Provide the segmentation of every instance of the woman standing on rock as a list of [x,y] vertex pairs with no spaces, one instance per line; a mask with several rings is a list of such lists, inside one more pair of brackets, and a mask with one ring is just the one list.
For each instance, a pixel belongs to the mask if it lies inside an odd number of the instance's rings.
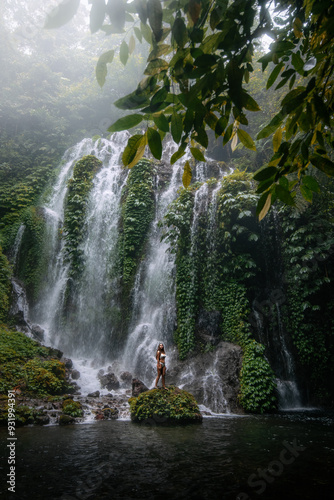
[[165,366],[166,360],[166,356],[163,343],[160,343],[158,346],[156,355],[157,365],[157,377],[155,383],[155,388],[159,388],[157,386],[161,375],[162,379],[162,385],[164,389],[166,389],[165,385],[165,381],[166,365]]

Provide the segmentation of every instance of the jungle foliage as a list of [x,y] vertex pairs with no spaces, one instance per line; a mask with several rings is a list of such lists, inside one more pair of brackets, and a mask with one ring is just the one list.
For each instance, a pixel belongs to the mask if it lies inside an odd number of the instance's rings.
[[[248,124],[248,112],[260,111],[259,105],[247,90],[254,67],[255,45],[265,33],[273,39],[269,52],[260,59],[263,69],[272,64],[267,83],[267,89],[276,83],[276,89],[285,88],[287,93],[281,101],[279,111],[258,134],[256,139],[261,140],[273,134],[273,155],[269,163],[255,175],[261,196],[257,205],[257,213],[261,220],[277,198],[289,205],[294,205],[297,187],[308,202],[319,189],[318,183],[309,174],[313,167],[333,176],[334,166],[331,156],[334,140],[332,129],[333,109],[333,30],[334,8],[331,0],[318,1],[314,0],[281,0],[276,2],[274,12],[269,9],[270,2],[259,0],[239,0],[231,2],[227,0],[184,0],[177,2],[169,1],[162,4],[160,0],[116,1],[93,0],[90,13],[90,28],[93,33],[102,29],[106,34],[125,33],[119,51],[120,61],[125,65],[135,45],[135,37],[140,43],[144,40],[150,47],[144,78],[133,92],[117,100],[114,104],[120,109],[133,112],[115,123],[108,129],[114,131],[128,129],[146,121],[146,131],[131,136],[123,155],[123,164],[131,167],[142,157],[147,144],[155,158],[161,159],[161,139],[169,131],[180,148],[171,156],[171,164],[182,157],[188,148],[196,161],[205,161],[204,153],[209,144],[208,128],[218,137],[223,136],[223,145],[230,141],[233,150],[239,140],[247,149],[256,150],[256,144],[245,128]],[[54,28],[67,22],[75,13],[80,1],[73,0],[61,3],[48,17],[45,27]],[[107,66],[113,59],[115,51],[111,50],[100,56],[96,70],[98,83],[104,84]],[[190,167],[186,161],[185,170]]]
[[37,342],[29,338],[23,333],[11,330],[3,326],[0,326],[0,393],[7,393],[8,390],[12,390],[16,387],[25,393],[34,396],[43,396],[51,394],[61,394],[67,391],[72,391],[65,378],[65,365],[57,359],[53,358],[48,348],[42,346]]
[[[329,401],[333,389],[329,376],[324,384],[324,374],[332,373],[333,347],[333,326],[332,322],[333,296],[330,285],[333,275],[333,188],[331,184],[322,185],[320,194],[315,197],[313,204],[309,206],[301,196],[298,209],[287,207],[282,204],[262,222],[256,221],[255,212],[258,197],[251,173],[236,171],[220,181],[211,179],[205,183],[194,183],[187,189],[181,189],[178,197],[170,206],[164,220],[164,237],[169,243],[171,252],[176,253],[176,284],[177,326],[175,337],[181,359],[196,351],[211,348],[209,345],[203,346],[199,325],[199,318],[219,315],[221,338],[239,345],[243,348],[243,360],[240,378],[240,402],[247,411],[256,412],[269,411],[277,406],[273,368],[280,369],[275,362],[274,346],[264,348],[259,328],[263,329],[267,339],[276,338],[281,314],[284,318],[284,328],[296,357],[299,371],[305,378],[304,388],[317,401]],[[252,317],[256,303],[260,303],[261,328]],[[268,300],[272,293],[272,301]]]
[[131,420],[135,422],[160,425],[169,424],[179,425],[185,423],[199,423],[203,420],[195,399],[192,394],[173,386],[168,386],[168,390],[162,389],[152,389],[141,394],[136,398],[129,398],[131,416]]
[[85,235],[84,228],[84,224],[89,193],[93,185],[93,180],[94,176],[103,163],[92,155],[87,155],[77,162],[74,167],[72,176],[68,182],[68,191],[65,206],[63,232],[65,243],[66,252],[65,257],[71,264],[71,276],[79,274],[83,267],[82,256],[83,252],[80,245],[84,240]]

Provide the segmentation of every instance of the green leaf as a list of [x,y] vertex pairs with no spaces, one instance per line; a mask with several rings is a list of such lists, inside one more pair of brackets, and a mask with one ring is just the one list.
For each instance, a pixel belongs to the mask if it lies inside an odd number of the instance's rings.
[[153,118],[154,122],[159,129],[164,132],[169,132],[169,123],[165,115],[163,114],[159,114],[161,115],[153,116]]
[[253,176],[254,180],[261,182],[268,179],[273,177],[278,171],[279,170],[275,167],[271,166],[272,167],[265,167],[258,170]]
[[156,159],[160,160],[162,155],[162,146],[160,134],[154,129],[150,127],[149,127],[147,131],[148,144],[151,151],[153,155]]
[[223,141],[223,145],[224,145],[230,140],[233,130],[233,123],[231,123],[226,129],[224,135]]
[[254,142],[250,135],[245,131],[239,128],[238,127],[237,134],[239,139],[244,146],[251,150],[256,151],[256,147]]
[[257,112],[255,111],[260,111],[260,108],[256,101],[248,94],[245,92],[243,92],[242,95],[242,104],[246,110]]
[[102,27],[106,12],[105,5],[105,1],[103,0],[94,0],[94,1],[91,8],[90,15],[90,27],[91,33],[95,33],[96,32]]
[[185,148],[182,144],[177,151],[172,155],[171,159],[171,163],[172,165],[185,154]]
[[109,0],[106,9],[110,19],[113,28],[113,32],[122,33],[125,24],[126,18],[126,14],[125,5],[123,0]]
[[177,112],[173,111],[171,119],[171,132],[173,139],[176,143],[179,143],[181,138],[183,129],[182,126],[182,118]]
[[149,26],[146,24],[141,23],[141,32],[143,36],[147,43],[151,44],[152,42],[152,32]]
[[305,200],[312,203],[313,193],[309,188],[304,185],[301,185],[300,188],[301,193]]
[[284,176],[282,177],[280,177],[279,182],[280,185],[284,188],[288,190],[289,190],[289,183],[288,179]]
[[313,176],[305,175],[302,179],[303,184],[309,189],[314,192],[320,193],[320,187],[317,181]]
[[191,146],[190,150],[193,156],[196,160],[204,162],[206,161],[204,156],[202,152],[199,149],[192,147]]
[[138,27],[134,27],[134,32],[139,42],[142,43],[142,37],[143,39],[142,33]]
[[208,136],[204,129],[205,128],[201,128],[197,127],[196,130],[197,134],[196,139],[198,143],[206,149],[208,146]]
[[261,130],[257,136],[257,140],[268,137],[270,135],[274,132],[276,131],[276,130],[282,123],[286,114],[282,112],[279,112],[270,122],[270,123]]
[[303,77],[304,71],[304,62],[300,56],[298,52],[296,53],[292,53],[291,60],[292,64],[298,73],[302,75]]
[[124,66],[126,65],[129,55],[129,48],[124,39],[120,47],[120,60]]
[[282,62],[277,65],[276,65],[271,73],[268,78],[266,88],[269,89],[274,83],[279,75],[281,70],[284,66],[284,63]]
[[146,0],[136,0],[134,3],[136,10],[139,16],[140,20],[143,25],[145,25],[147,20],[148,15],[147,10],[147,4]]
[[107,63],[111,63],[113,61],[114,55],[114,50],[110,50],[102,54],[99,58],[95,69],[97,82],[98,82],[101,87],[104,85],[106,79],[107,73]]
[[228,119],[226,116],[222,116],[216,123],[215,132],[217,136],[221,135],[223,134],[228,123]]
[[172,34],[177,44],[180,48],[183,48],[185,44],[186,44],[188,39],[186,26],[182,18],[179,17],[175,19],[172,29]]
[[167,54],[172,50],[170,45],[168,44],[158,44],[160,45],[156,45],[149,55],[147,60],[150,61],[151,61],[160,57],[163,55]]
[[140,160],[144,153],[147,141],[147,137],[145,133],[144,135],[137,134],[130,137],[122,155],[122,159],[124,166],[131,168]]
[[44,28],[49,29],[55,29],[61,27],[72,19],[76,13],[80,3],[80,0],[64,0],[48,14],[44,27]]
[[328,159],[319,155],[315,154],[310,157],[310,160],[313,165],[317,168],[325,173],[329,176],[334,176],[334,163]]
[[147,95],[137,94],[134,92],[116,101],[114,104],[117,108],[126,110],[129,109],[136,109],[141,108],[148,105],[150,101]]
[[137,114],[132,114],[121,118],[118,120],[108,128],[108,131],[112,133],[121,131],[126,130],[128,130],[137,125],[144,119],[143,115]]
[[156,42],[160,41],[162,34],[162,9],[161,5],[160,0],[148,0],[147,4],[147,8],[149,23],[152,29]]
[[288,189],[279,184],[276,184],[275,187],[275,193],[277,197],[278,198],[286,204],[289,205],[294,205],[294,201]]
[[149,62],[144,72],[144,74],[149,75],[154,75],[159,74],[162,70],[166,70],[168,67],[168,62],[162,59],[154,59],[153,61]]
[[186,161],[184,167],[184,169],[182,179],[183,186],[187,189],[190,184],[192,177],[192,169],[191,169],[189,161]]

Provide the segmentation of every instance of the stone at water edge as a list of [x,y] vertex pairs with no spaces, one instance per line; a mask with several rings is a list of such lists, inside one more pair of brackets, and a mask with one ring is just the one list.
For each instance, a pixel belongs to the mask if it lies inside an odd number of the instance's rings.
[[202,416],[196,401],[193,395],[175,386],[168,386],[167,390],[162,388],[154,389],[143,392],[137,397],[133,397],[129,399],[131,415],[131,420],[134,422],[155,425],[181,425],[191,423],[202,423]]
[[140,396],[138,395],[149,390],[147,386],[141,381],[138,379],[134,378],[133,380],[132,378],[132,396],[135,397]]
[[101,385],[102,388],[106,388],[108,391],[117,389],[121,386],[120,385],[119,381],[114,373],[108,373],[104,374],[99,372],[98,377],[100,381]]

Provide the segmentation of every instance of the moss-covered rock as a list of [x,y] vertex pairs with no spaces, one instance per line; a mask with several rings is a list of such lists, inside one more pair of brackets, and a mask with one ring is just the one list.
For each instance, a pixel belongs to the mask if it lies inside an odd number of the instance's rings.
[[82,406],[80,402],[79,401],[75,401],[71,399],[66,399],[65,401],[64,399],[62,406],[63,412],[64,414],[69,415],[73,417],[82,417],[83,413]]
[[146,423],[155,423],[159,425],[180,425],[188,423],[202,423],[202,417],[196,401],[192,394],[173,386],[168,386],[167,390],[163,389],[152,389],[141,394],[136,398],[129,398],[131,414],[131,419],[133,422]]
[[6,394],[8,390],[12,390],[15,388],[21,393],[38,396],[42,396],[69,393],[73,388],[67,383],[64,363],[52,357],[53,350],[42,346],[22,333],[8,329],[5,325],[0,325],[0,394]]
[[59,420],[59,425],[66,425],[75,423],[75,418],[69,415],[61,414]]

